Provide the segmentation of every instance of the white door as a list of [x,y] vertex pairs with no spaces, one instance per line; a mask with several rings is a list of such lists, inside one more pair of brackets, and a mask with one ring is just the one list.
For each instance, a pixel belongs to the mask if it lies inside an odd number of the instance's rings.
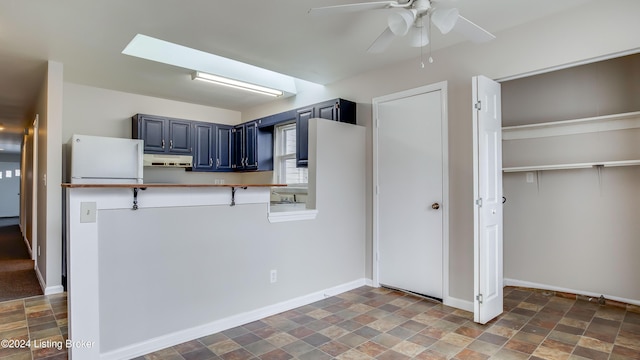
[[0,162],[0,217],[18,217],[20,214],[20,206],[19,202],[20,190],[20,162]]
[[474,164],[474,197],[475,201],[474,212],[474,295],[474,321],[484,324],[503,312],[503,227],[502,180],[501,93],[500,84],[482,76],[477,76],[472,79],[473,87],[474,110],[473,114]]
[[443,127],[443,121],[446,117],[446,82],[374,99],[374,169],[374,213],[374,247],[377,251],[377,268],[377,282],[374,274],[374,284],[405,290],[439,299],[443,299],[443,215],[447,205],[443,193],[443,136],[447,131]]

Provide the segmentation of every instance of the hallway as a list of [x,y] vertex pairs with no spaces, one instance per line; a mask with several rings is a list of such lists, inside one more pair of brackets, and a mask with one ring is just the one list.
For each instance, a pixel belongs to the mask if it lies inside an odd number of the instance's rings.
[[0,218],[0,302],[10,300],[31,297],[43,294],[34,269],[34,262],[30,257],[29,253],[26,246],[23,241],[18,223],[17,218]]

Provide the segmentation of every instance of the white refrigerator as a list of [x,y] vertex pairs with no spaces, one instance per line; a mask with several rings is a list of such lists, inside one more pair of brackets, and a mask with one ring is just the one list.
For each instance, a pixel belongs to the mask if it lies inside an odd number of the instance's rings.
[[71,183],[78,184],[130,184],[143,183],[143,140],[83,135],[73,135],[70,141],[70,175]]

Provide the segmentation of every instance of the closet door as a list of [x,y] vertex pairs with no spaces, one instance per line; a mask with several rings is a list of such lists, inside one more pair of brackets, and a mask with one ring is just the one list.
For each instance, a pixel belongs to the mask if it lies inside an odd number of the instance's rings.
[[503,312],[503,217],[502,194],[502,144],[501,91],[500,84],[482,76],[473,77],[473,95],[474,101],[473,122],[474,144],[474,195],[475,199],[474,216],[474,289],[475,293],[474,306],[474,321],[484,324]]

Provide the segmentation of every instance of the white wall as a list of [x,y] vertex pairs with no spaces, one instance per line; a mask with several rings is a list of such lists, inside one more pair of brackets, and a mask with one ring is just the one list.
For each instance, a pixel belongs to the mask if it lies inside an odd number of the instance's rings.
[[[161,336],[168,336],[162,341],[171,341],[171,336],[186,330],[197,332],[200,326],[345,284],[364,280],[365,229],[364,156],[364,128],[323,120],[312,120],[310,124],[310,166],[314,168],[318,215],[315,220],[269,223],[267,219],[267,203],[259,204],[161,208],[132,210],[104,210],[98,212],[100,337],[100,353],[128,351]],[[271,285],[269,274],[273,268],[278,272],[278,281]]]
[[[497,39],[486,44],[465,43],[433,53],[434,62],[421,69],[416,59],[363,74],[331,84],[321,91],[314,93],[299,94],[295,99],[289,99],[243,111],[243,120],[249,120],[334,97],[342,97],[358,103],[358,124],[367,126],[367,194],[371,194],[371,98],[446,80],[449,86],[449,121],[450,237],[450,296],[469,301],[473,300],[473,230],[471,76],[482,74],[494,79],[499,79],[581,61],[619,52],[640,48],[640,22],[636,20],[640,9],[640,2],[636,0],[607,1],[606,6],[580,8],[523,26],[513,28],[497,33]],[[367,200],[367,276],[371,277],[371,195]]]

